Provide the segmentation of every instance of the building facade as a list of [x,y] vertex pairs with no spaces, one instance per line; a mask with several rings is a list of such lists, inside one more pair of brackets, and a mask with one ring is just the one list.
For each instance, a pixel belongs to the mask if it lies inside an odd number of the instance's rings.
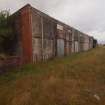
[[17,47],[15,47],[15,55],[18,55],[21,59],[22,63],[26,64],[27,63],[35,63],[39,61],[45,61],[45,60],[53,58],[57,56],[65,56],[69,55],[73,53],[77,53],[79,52],[86,51],[93,48],[94,47],[96,47],[96,42],[94,38],[83,33],[74,28],[67,25],[49,16],[34,8],[30,5],[28,4],[12,15],[10,19],[11,20],[11,24],[14,30],[14,34],[16,35],[16,43],[15,43]]

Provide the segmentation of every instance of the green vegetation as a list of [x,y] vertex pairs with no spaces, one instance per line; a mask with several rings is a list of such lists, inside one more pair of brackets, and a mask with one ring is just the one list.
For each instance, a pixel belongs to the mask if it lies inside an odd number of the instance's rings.
[[89,51],[84,53],[74,54],[68,57],[62,58],[55,58],[54,60],[36,64],[34,65],[26,65],[20,69],[15,70],[11,70],[11,71],[0,76],[0,105],[105,105],[105,49],[104,47],[100,47]]
[[9,23],[9,18],[10,14],[9,11],[4,10],[6,11],[1,11],[0,14],[0,53],[7,53],[8,46],[11,41],[13,38],[13,33],[12,28]]

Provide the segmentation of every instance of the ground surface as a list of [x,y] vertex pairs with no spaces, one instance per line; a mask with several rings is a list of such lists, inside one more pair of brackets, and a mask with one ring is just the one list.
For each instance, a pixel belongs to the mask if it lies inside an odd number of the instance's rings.
[[25,66],[21,69],[15,70],[0,76],[0,105],[105,105],[105,47],[100,47],[102,48],[97,48],[87,52],[76,54],[74,54],[68,57],[62,58],[57,58],[51,61],[49,61],[45,63],[34,65],[29,65]]

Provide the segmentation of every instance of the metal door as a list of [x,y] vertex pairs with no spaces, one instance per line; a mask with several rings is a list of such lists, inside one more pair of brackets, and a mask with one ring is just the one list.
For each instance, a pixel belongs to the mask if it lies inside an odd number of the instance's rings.
[[62,39],[57,39],[57,55],[60,56],[64,56],[64,40]]
[[79,46],[78,41],[75,41],[75,52],[79,52]]

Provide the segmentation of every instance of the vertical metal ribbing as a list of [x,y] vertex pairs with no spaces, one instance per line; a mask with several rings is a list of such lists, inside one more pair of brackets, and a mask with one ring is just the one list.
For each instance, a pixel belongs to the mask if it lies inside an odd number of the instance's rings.
[[75,45],[74,41],[75,43],[74,38],[74,29],[72,27],[72,53],[76,52],[74,51],[75,47]]
[[[21,35],[22,49],[22,61],[24,64],[28,63],[32,63],[32,36],[31,21],[31,15],[30,6],[29,5],[27,6],[22,9],[21,8],[20,15],[21,19],[20,17],[21,21],[20,19],[21,23],[21,25],[20,23],[21,27]],[[28,40],[28,44],[27,42]]]
[[43,59],[43,49],[44,39],[44,35],[43,22],[43,17],[41,15],[41,21],[42,33],[42,61]]
[[32,12],[32,7],[30,7],[30,21],[31,27],[30,25],[31,29],[32,41],[32,63],[34,63],[34,59],[36,58],[34,58],[33,47],[33,28],[32,17],[33,19]]
[[80,34],[78,30],[78,52],[80,52]]

